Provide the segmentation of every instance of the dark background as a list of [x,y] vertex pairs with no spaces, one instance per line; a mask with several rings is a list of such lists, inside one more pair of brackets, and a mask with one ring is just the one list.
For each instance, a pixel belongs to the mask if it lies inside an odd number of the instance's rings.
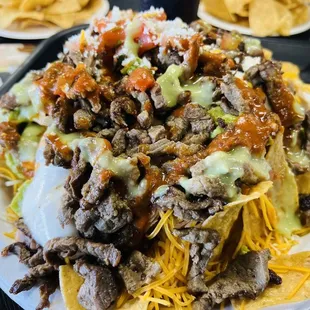
[[[275,59],[291,61],[299,65],[301,69],[301,73],[302,77],[306,82],[310,83],[310,30],[307,32],[287,38],[272,38],[262,39],[264,46],[273,50]],[[140,10],[140,3],[145,3],[150,0],[110,0],[110,7],[118,6],[122,9],[127,9]],[[16,304],[4,293],[0,289],[0,310],[21,310],[23,309]],[[176,7],[180,7],[180,2],[192,4],[192,0],[164,0],[158,0],[159,6],[166,1],[170,4],[175,1]],[[18,41],[2,38],[0,36],[0,43],[13,43]],[[186,12],[186,7],[184,5],[179,12]]]

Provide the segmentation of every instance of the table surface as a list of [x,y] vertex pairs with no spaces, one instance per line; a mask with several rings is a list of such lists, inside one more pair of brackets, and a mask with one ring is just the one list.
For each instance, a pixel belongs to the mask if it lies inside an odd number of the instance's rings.
[[[122,9],[128,9],[130,8],[134,10],[139,10],[141,0],[109,0],[111,8],[115,5],[116,6],[118,6]],[[20,307],[15,303],[0,289],[0,309],[3,310],[24,310]],[[289,40],[293,43],[295,41],[308,41],[310,45],[310,30],[306,32],[298,35],[292,36],[287,40]],[[0,37],[0,44],[3,43],[17,43],[17,41]],[[280,41],[283,38],[279,38]],[[36,42],[38,41],[34,41],[34,43]]]

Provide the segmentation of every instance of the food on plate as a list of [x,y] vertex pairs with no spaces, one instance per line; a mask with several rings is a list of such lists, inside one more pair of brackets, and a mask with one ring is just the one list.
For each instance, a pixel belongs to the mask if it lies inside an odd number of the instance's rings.
[[286,36],[290,35],[290,32],[293,27],[306,23],[309,19],[308,1],[304,0],[263,0],[216,0],[202,0],[203,8],[205,11],[218,18],[225,21],[242,25],[250,28],[255,36],[268,36],[276,34]]
[[146,12],[121,11],[115,7],[107,16],[94,20],[90,27],[67,41],[58,60],[37,71],[30,72],[0,99],[0,114],[1,176],[6,181],[4,189],[12,191],[12,200],[6,211],[6,218],[16,228],[5,235],[16,240],[2,251],[3,256],[16,255],[29,269],[27,274],[13,283],[10,292],[16,294],[39,285],[41,289],[41,302],[38,309],[48,306],[50,296],[59,285],[67,309],[211,309],[230,300],[241,309],[309,299],[309,252],[290,254],[296,244],[310,231],[309,174],[309,87],[300,80],[298,68],[291,64],[282,64],[271,59],[271,53],[262,48],[259,40],[217,29],[199,20],[187,25],[179,19],[168,21],[164,10],[152,8]]
[[26,0],[6,1],[0,0],[0,12],[1,16],[0,23],[0,28],[14,30],[21,29],[25,29],[36,26],[47,27],[51,27],[58,26],[62,28],[68,28],[78,24],[87,22],[94,13],[99,10],[102,4],[102,0]]

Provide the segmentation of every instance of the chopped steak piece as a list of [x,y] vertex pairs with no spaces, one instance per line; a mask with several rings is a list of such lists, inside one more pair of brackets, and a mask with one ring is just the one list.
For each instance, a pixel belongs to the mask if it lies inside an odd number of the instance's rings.
[[191,201],[187,199],[185,194],[181,191],[174,187],[170,186],[166,193],[159,197],[152,197],[153,206],[154,205],[160,208],[166,209],[166,208],[174,210],[174,215],[179,218],[185,220],[203,220],[219,211],[221,211],[223,206],[223,202],[219,200],[208,198],[204,198],[200,200],[195,201]]
[[90,176],[91,171],[91,167],[88,164],[80,155],[81,151],[77,147],[74,151],[74,154],[72,159],[71,166],[70,174],[67,179],[66,182],[65,187],[67,191],[71,197],[78,200],[82,197],[81,192],[83,186],[88,180]]
[[200,145],[204,145],[208,139],[209,138],[209,134],[208,133],[204,131],[200,131],[200,133],[196,134],[190,132],[186,134],[182,140],[182,142],[188,145],[196,144]]
[[42,310],[50,307],[50,303],[49,298],[56,290],[59,286],[59,278],[57,273],[56,272],[55,276],[51,276],[46,279],[44,279],[42,284],[40,286],[40,303],[36,308],[36,310]]
[[162,139],[167,138],[167,136],[165,127],[161,125],[156,125],[158,126],[151,126],[148,131],[148,135],[150,136],[152,143],[154,143]]
[[141,288],[143,285],[151,283],[154,278],[161,272],[161,268],[159,264],[148,257],[144,255],[138,251],[134,251],[131,255],[128,260],[125,264],[121,264],[118,269],[121,276],[125,284],[127,290],[130,294],[134,293],[137,289]]
[[71,195],[69,193],[65,192],[62,198],[61,205],[58,211],[58,218],[62,226],[64,226],[68,224],[73,220],[74,216],[74,214],[79,207],[80,206],[78,200],[75,199],[71,197]]
[[12,122],[1,122],[0,125],[0,147],[11,149],[17,147],[17,144],[20,138],[20,136],[17,130],[17,126],[16,125],[11,123]]
[[118,125],[122,127],[127,127],[128,125],[125,118],[126,115],[136,116],[137,112],[136,107],[134,101],[129,98],[130,97],[123,96],[115,99],[111,102],[110,111],[110,117],[113,122]]
[[114,156],[118,156],[126,151],[126,131],[123,129],[119,129],[115,134],[111,142],[113,149],[113,154]]
[[212,309],[215,304],[219,304],[226,299],[231,298],[244,297],[254,299],[262,293],[266,288],[269,282],[268,260],[270,259],[270,254],[269,250],[263,250],[259,252],[251,251],[244,255],[239,256],[229,264],[226,270],[222,272],[212,279],[210,284],[207,283],[208,292],[204,294],[194,302],[193,307],[194,310],[199,309]]
[[96,136],[100,138],[104,138],[110,141],[111,140],[112,140],[117,131],[117,129],[113,128],[107,128],[105,129],[104,129],[99,132],[98,132]]
[[121,257],[121,252],[116,249],[112,244],[105,244],[93,242],[86,239],[75,237],[67,237],[63,238],[55,238],[50,240],[45,244],[44,249],[44,257],[47,262],[53,264],[58,265],[64,262],[65,257],[71,260],[75,260],[84,256],[89,255],[94,257],[98,259],[98,261],[107,265],[115,267],[119,264]]
[[117,285],[113,276],[110,270],[106,267],[92,265],[79,260],[74,264],[74,270],[82,276],[85,280],[80,289],[78,295],[78,300],[81,306],[88,310],[101,310],[110,309],[110,308],[116,300],[118,296],[118,292]]
[[299,198],[299,205],[300,211],[299,211],[302,224],[307,227],[310,227],[310,195],[300,195]]
[[18,230],[17,233],[20,232],[23,234],[22,238],[22,242],[26,244],[29,249],[34,250],[40,248],[40,246],[32,237],[31,233],[29,229],[22,218],[21,218],[15,222],[14,225]]
[[151,113],[146,110],[144,110],[137,115],[137,120],[141,127],[145,129],[149,128],[151,126],[153,119],[152,113]]
[[173,231],[174,234],[182,239],[191,243],[190,252],[191,262],[191,266],[188,275],[187,274],[188,281],[187,285],[190,292],[193,293],[204,293],[208,291],[208,290],[204,281],[204,275],[209,261],[212,255],[214,249],[218,244],[220,240],[220,236],[216,230],[210,229],[188,228],[184,228],[182,229]]
[[247,70],[246,77],[251,81],[254,86],[258,86],[263,85],[265,89],[269,102],[273,109],[279,116],[282,123],[286,128],[292,125],[301,121],[302,119],[300,115],[294,110],[295,99],[293,94],[285,83],[282,76],[281,68],[281,64],[277,62],[271,61],[266,61],[258,65],[253,66]]
[[83,198],[81,202],[82,206],[88,208],[89,206],[99,202],[105,191],[108,187],[109,186],[111,177],[113,176],[113,172],[109,170],[105,170],[103,171],[94,167],[89,179],[83,186],[82,189],[82,194]]
[[168,151],[170,150],[174,147],[175,143],[165,138],[164,138],[150,145],[147,152],[146,153],[147,155],[156,156],[164,155],[170,152]]
[[112,235],[112,241],[111,241],[115,246],[117,248],[123,250],[130,249],[136,247],[140,242],[143,237],[142,233],[136,226],[131,223],[130,223],[120,230]]
[[61,152],[61,150],[56,147],[49,139],[48,137],[44,137],[46,142],[43,154],[45,159],[46,165],[52,164],[53,165],[62,167],[66,168],[70,168],[71,160],[72,160],[73,152],[71,151],[65,152]]
[[155,83],[151,90],[151,97],[153,101],[156,110],[157,109],[163,109],[168,107],[167,101],[166,100],[162,94],[161,87],[158,83]]
[[93,125],[95,120],[95,116],[86,110],[80,109],[73,114],[74,128],[78,130],[86,130],[90,129]]
[[153,107],[149,97],[145,92],[135,91],[131,91],[131,95],[141,103],[141,110],[139,114],[137,116],[137,120],[140,125],[143,129],[147,129],[151,126],[153,119]]
[[248,113],[250,112],[250,108],[248,104],[247,100],[244,99],[243,96],[242,90],[238,87],[232,75],[226,75],[223,77],[223,81],[221,84],[221,89],[224,95],[231,104],[235,110],[236,110],[240,113]]
[[53,107],[51,112],[52,116],[56,123],[57,127],[61,132],[65,133],[69,133],[70,129],[71,126],[72,128],[72,115],[73,113],[71,104],[69,100],[65,98],[61,97],[59,97],[55,103]]
[[17,280],[15,281],[10,290],[10,293],[15,294],[17,294],[23,291],[25,291],[29,290],[34,286],[39,283],[46,277],[51,275],[56,271],[55,267],[47,263],[43,263],[45,264],[38,265],[34,267],[30,268],[28,272],[23,279]]
[[270,278],[269,280],[269,284],[273,284],[278,285],[282,284],[282,278],[273,271],[274,270],[269,269],[269,274]]
[[128,131],[126,135],[128,139],[128,148],[131,149],[137,147],[141,144],[151,144],[151,140],[149,136],[148,135],[146,130],[132,129]]
[[14,110],[17,106],[18,108],[18,103],[17,103],[15,95],[14,95],[7,93],[0,97],[0,108],[6,109],[9,110]]
[[33,267],[44,263],[43,253],[41,248],[34,250],[29,249],[24,243],[20,242],[16,242],[14,243],[9,245],[2,250],[1,255],[3,256],[7,256],[10,254],[14,254],[18,256],[20,262],[28,266],[29,267]]
[[114,192],[111,192],[108,197],[101,201],[99,204],[88,210],[83,210],[81,207],[74,215],[76,227],[77,227],[78,231],[87,237],[93,236],[96,230],[100,231],[100,232],[109,234],[114,233],[119,230],[132,221],[133,218],[131,210],[128,205],[126,200],[122,200],[120,196]]
[[187,119],[186,119],[182,117],[177,117],[173,115],[172,115],[167,118],[166,124],[169,129],[169,135],[171,140],[176,141],[180,141],[185,134],[187,130],[188,126],[189,123],[188,123]]
[[204,117],[207,115],[206,109],[205,109],[201,106],[197,104],[190,103],[185,105],[183,114],[185,118],[189,120],[189,121],[202,119]]

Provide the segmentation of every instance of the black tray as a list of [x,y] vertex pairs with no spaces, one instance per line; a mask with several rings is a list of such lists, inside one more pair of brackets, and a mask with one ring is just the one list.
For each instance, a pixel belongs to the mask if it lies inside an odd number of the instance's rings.
[[[0,96],[7,92],[13,85],[23,78],[28,71],[33,70],[41,69],[49,62],[51,62],[57,59],[57,55],[62,51],[63,45],[68,38],[78,33],[83,29],[87,28],[87,25],[80,25],[60,32],[54,35],[40,44],[32,55],[8,78],[0,88]],[[301,41],[282,38],[260,38],[263,46],[273,51],[273,55],[274,59],[293,62],[301,68],[301,77],[305,82],[310,83],[310,42],[306,41]]]

